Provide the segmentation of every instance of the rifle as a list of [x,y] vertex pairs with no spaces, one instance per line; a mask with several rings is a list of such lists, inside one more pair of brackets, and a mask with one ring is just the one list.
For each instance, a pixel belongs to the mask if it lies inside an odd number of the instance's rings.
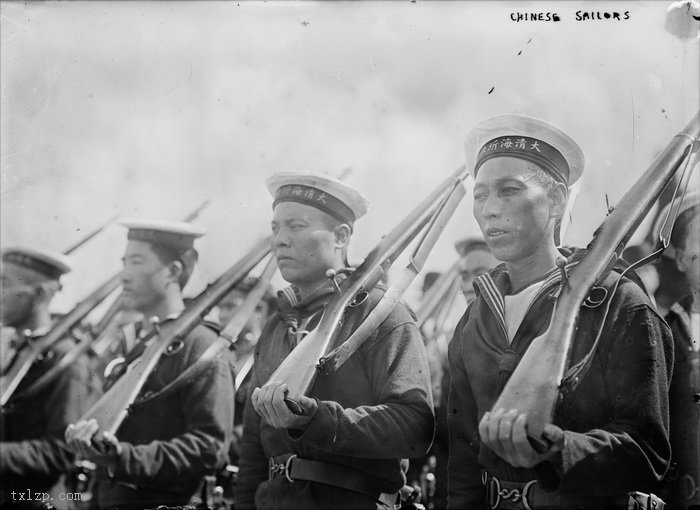
[[[370,252],[362,264],[343,281],[338,284],[338,290],[325,307],[318,326],[299,342],[271,376],[270,380],[280,380],[287,383],[288,391],[285,401],[292,412],[302,415],[303,409],[299,403],[299,398],[310,390],[319,371],[331,372],[336,370],[389,315],[405,290],[421,269],[437,239],[465,192],[462,182],[469,174],[463,165],[431,193]],[[363,322],[347,340],[332,352],[328,351],[339,331],[339,326],[347,307],[363,298],[381,279],[396,259],[423,230],[423,235],[406,268],[395,284],[389,287],[381,299]]]
[[446,272],[442,273],[426,293],[417,312],[417,323],[421,330],[429,318],[434,318],[437,324],[441,324],[442,320],[454,301],[459,285],[459,272],[461,259],[458,259]]
[[222,298],[251,272],[270,251],[270,238],[260,241],[237,262],[196,297],[178,318],[165,321],[154,328],[156,336],[140,356],[129,365],[125,374],[120,377],[86,413],[80,420],[96,419],[101,430],[116,433],[127,414],[129,408],[135,401],[153,369],[157,364],[162,354],[172,345],[180,341],[196,326],[200,318],[207,314],[215,305]]
[[[148,400],[153,400],[178,389],[184,384],[193,379],[226,349],[232,348],[255,310],[258,304],[263,298],[271,279],[277,271],[276,258],[270,256],[256,284],[247,294],[243,302],[236,310],[233,316],[225,327],[219,334],[219,338],[206,349],[195,363],[191,365],[175,379],[160,390],[139,400],[139,406]],[[235,377],[238,380],[240,373]]]
[[[4,407],[9,401],[39,354],[45,352],[71,332],[76,325],[82,320],[121,284],[121,270],[101,284],[54,325],[47,335],[33,342],[29,342],[28,347],[19,351],[10,365],[0,377],[0,407]],[[77,360],[79,356],[87,352],[92,340],[86,335],[80,335],[80,344],[68,353],[30,386],[15,396],[16,400],[27,398],[35,395],[50,385],[60,373]],[[184,221],[193,221],[210,202],[206,201],[186,217]]]
[[[700,113],[697,113],[680,134],[676,135],[646,171],[634,184],[605,219],[581,260],[572,270],[556,303],[549,326],[543,334],[535,339],[525,353],[492,409],[514,409],[528,416],[528,436],[536,447],[547,445],[542,432],[546,424],[551,423],[560,391],[578,383],[592,359],[600,334],[586,357],[566,372],[575,335],[581,306],[595,287],[599,287],[620,258],[626,244],[666,186],[681,167],[688,168],[688,160],[700,147],[698,140],[700,133]],[[608,298],[608,305],[614,292]]]

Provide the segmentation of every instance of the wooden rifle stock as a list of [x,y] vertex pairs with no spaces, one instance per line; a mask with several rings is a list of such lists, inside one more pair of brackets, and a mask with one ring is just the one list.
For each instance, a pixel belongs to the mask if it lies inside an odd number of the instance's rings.
[[157,362],[170,345],[182,340],[197,324],[200,318],[210,311],[219,300],[223,297],[251,271],[270,252],[270,239],[266,238],[257,243],[248,253],[202,292],[192,302],[178,318],[163,322],[157,330],[157,337],[152,340],[141,356],[132,362],[127,371],[93,406],[81,419],[85,420],[94,419],[98,422],[101,430],[116,433],[127,413],[129,407],[136,399]]
[[[15,358],[5,373],[0,376],[0,407],[5,406],[16,390],[38,355],[42,354],[63,338],[84,318],[113,292],[117,289],[121,281],[121,270],[107,280],[77,305],[54,325],[47,335],[18,352]],[[62,359],[27,388],[19,394],[15,395],[18,400],[34,396],[50,385],[60,374],[64,370],[81,355],[86,352],[91,344],[91,339],[84,337],[78,345]],[[185,217],[184,222],[194,221],[209,203],[208,199]],[[118,312],[121,300],[120,296],[110,307],[107,313],[113,317]],[[69,249],[70,252],[75,249],[101,231],[109,222]]]
[[[309,391],[315,380],[319,363],[332,345],[340,327],[345,310],[355,300],[361,300],[362,293],[370,291],[380,280],[396,259],[429,223],[435,226],[422,238],[425,242],[418,249],[407,269],[415,275],[419,271],[429,251],[424,248],[433,242],[444,226],[445,215],[440,215],[441,210],[454,210],[460,198],[458,188],[464,194],[462,181],[469,175],[465,167],[460,167],[456,173],[448,178],[426,198],[386,236],[378,244],[368,255],[361,265],[339,284],[339,290],[327,304],[317,327],[301,340],[271,376],[270,380],[280,380],[287,384],[288,392],[285,400],[291,411],[301,415],[304,409],[298,404],[300,397]],[[382,314],[388,315],[398,299],[394,294],[393,304],[385,306],[374,315],[375,320]],[[405,277],[400,286],[406,285]],[[369,315],[366,320],[373,320]],[[331,361],[326,357],[325,362]]]
[[546,444],[543,434],[544,427],[552,421],[577,328],[580,307],[593,287],[606,277],[620,257],[625,245],[651,208],[663,190],[691,153],[698,150],[698,137],[700,133],[700,114],[696,114],[683,131],[674,138],[641,177],[633,185],[610,214],[604,220],[598,234],[591,243],[587,252],[571,272],[556,303],[549,327],[542,335],[533,340],[491,410],[516,410],[527,415],[528,435],[535,445]]

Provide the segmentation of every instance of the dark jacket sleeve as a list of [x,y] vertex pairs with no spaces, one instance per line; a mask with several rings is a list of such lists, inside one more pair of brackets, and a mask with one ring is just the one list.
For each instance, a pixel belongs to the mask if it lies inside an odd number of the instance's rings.
[[542,488],[573,494],[587,491],[593,486],[600,495],[652,487],[661,480],[668,467],[670,458],[668,392],[673,360],[673,343],[670,329],[651,307],[635,284],[628,283],[621,286],[619,312],[612,308],[610,325],[596,355],[608,393],[606,405],[610,418],[608,423],[585,432],[565,431],[565,445],[561,454],[536,469]]
[[185,432],[175,437],[164,440],[155,440],[146,444],[136,445],[125,442],[120,443],[123,449],[119,462],[113,473],[115,479],[145,486],[167,482],[175,483],[184,478],[191,478],[193,473],[219,468],[225,464],[231,437],[234,400],[232,374],[230,361],[227,356],[222,356],[213,362],[211,368],[203,371],[196,380],[182,389],[179,412],[185,417]]
[[63,438],[65,429],[69,424],[77,422],[100,395],[99,382],[95,379],[90,367],[90,359],[84,355],[64,371],[50,387],[37,398],[41,399],[44,412],[42,419],[45,433],[40,437],[19,441],[3,442],[0,446],[0,473],[9,473],[23,477],[47,477],[56,476],[64,472],[71,466],[74,457],[66,447]]
[[[245,406],[243,424],[243,435],[241,441],[241,450],[238,476],[235,495],[235,508],[242,510],[255,510],[255,495],[257,488],[268,477],[268,460],[263,452],[260,440],[260,417],[248,400]],[[253,365],[251,377],[251,388],[258,387],[262,384],[256,370],[256,365]]]
[[461,332],[469,314],[469,310],[457,326],[452,340],[449,345],[448,356],[450,372],[450,382],[447,414],[449,438],[448,479],[448,509],[477,508],[485,502],[484,490],[481,480],[481,472],[478,460],[479,456],[480,440],[478,432],[478,411],[468,376],[465,370]]
[[364,405],[353,408],[345,408],[335,401],[320,401],[318,411],[303,433],[291,436],[297,441],[312,441],[315,448],[337,455],[344,455],[352,457],[395,459],[399,457],[416,457],[424,454],[430,446],[434,432],[434,421],[429,367],[421,334],[414,323],[410,321],[381,327],[376,337],[362,346],[367,363],[366,368],[376,392],[374,396],[375,405]]

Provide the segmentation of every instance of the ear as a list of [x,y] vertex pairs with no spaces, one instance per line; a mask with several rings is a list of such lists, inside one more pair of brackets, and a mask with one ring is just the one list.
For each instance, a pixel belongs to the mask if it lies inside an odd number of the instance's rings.
[[334,228],[334,233],[336,248],[345,248],[348,246],[351,235],[351,230],[350,226],[346,223],[342,223]]
[[677,268],[681,273],[685,273],[687,269],[685,262],[685,256],[684,251],[679,248],[676,248],[673,255],[674,261]]
[[166,267],[168,276],[176,283],[179,285],[180,276],[181,276],[184,268],[181,262],[176,260],[169,263]]
[[548,196],[552,205],[552,217],[558,218],[562,216],[566,207],[568,196],[568,188],[562,183],[558,183],[548,192]]

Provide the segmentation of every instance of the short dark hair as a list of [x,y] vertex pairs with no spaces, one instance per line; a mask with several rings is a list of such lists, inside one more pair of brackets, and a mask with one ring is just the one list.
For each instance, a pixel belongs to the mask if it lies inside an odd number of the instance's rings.
[[181,262],[182,270],[179,280],[180,289],[184,289],[191,276],[198,258],[198,252],[193,248],[179,254],[170,248],[159,244],[149,243],[152,250],[161,262],[165,265],[175,261]]
[[671,246],[679,250],[685,250],[687,238],[694,219],[700,214],[700,205],[695,205],[682,213],[677,217],[672,230],[670,241]]

